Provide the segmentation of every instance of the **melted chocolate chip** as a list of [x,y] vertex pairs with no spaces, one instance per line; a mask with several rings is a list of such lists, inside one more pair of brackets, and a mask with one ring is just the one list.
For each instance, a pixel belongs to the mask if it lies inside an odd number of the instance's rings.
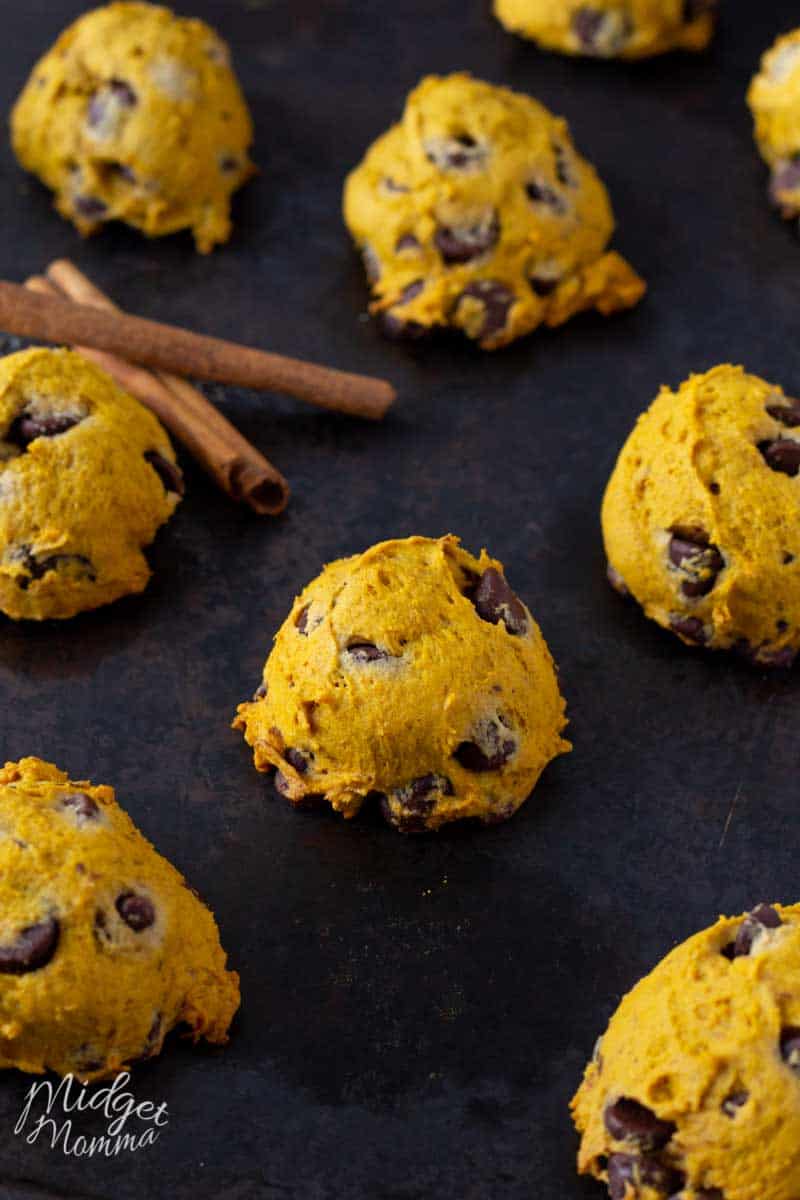
[[396,243],[394,252],[399,253],[417,251],[421,249],[420,243],[416,237],[412,234],[405,234],[400,237]]
[[454,136],[430,140],[425,146],[426,158],[441,170],[466,170],[481,166],[486,156],[486,148],[468,133],[462,133]]
[[154,905],[148,897],[131,891],[123,893],[117,897],[115,904],[117,911],[124,922],[135,932],[141,932],[150,927],[154,924],[156,917]]
[[394,792],[392,797],[400,807],[400,811],[393,810],[389,797],[384,795],[380,797],[381,810],[386,821],[403,833],[424,832],[427,828],[426,820],[436,803],[437,795],[453,795],[453,785],[447,777],[435,774],[429,774],[417,778]]
[[143,456],[159,477],[166,491],[181,496],[185,494],[185,489],[182,472],[175,464],[156,451],[148,451]]
[[455,748],[454,757],[465,769],[478,773],[499,770],[509,761],[516,751],[516,740],[510,735],[508,726],[500,715],[495,718],[483,720],[475,729],[472,740],[465,740]]
[[253,701],[256,702],[265,698],[269,692],[266,684],[262,683],[255,691],[253,697]]
[[701,620],[697,617],[674,614],[670,618],[670,627],[673,631],[694,644],[705,645],[709,637]]
[[605,14],[600,10],[584,7],[575,12],[572,21],[572,28],[583,49],[589,52],[594,50],[605,19]]
[[346,648],[346,652],[353,661],[359,664],[364,664],[379,661],[386,660],[392,657],[387,651],[370,642],[365,641],[351,642]]
[[755,942],[761,935],[764,929],[772,929],[780,927],[782,923],[781,918],[774,908],[767,904],[763,903],[758,905],[746,916],[738,930],[732,949],[730,957],[735,958],[749,955]]
[[398,299],[391,308],[382,314],[381,323],[384,334],[394,340],[418,340],[430,334],[430,328],[414,320],[406,319],[397,311],[421,293],[424,287],[424,280],[416,280],[405,288]]
[[468,330],[469,335],[479,340],[490,340],[505,329],[509,311],[516,299],[513,293],[502,283],[490,280],[479,280],[468,285],[461,294],[457,304],[467,299],[480,302],[484,311],[483,319],[478,328]]
[[780,1050],[783,1061],[796,1073],[800,1074],[800,1027],[787,1026],[781,1030],[780,1039]]
[[692,577],[681,584],[681,591],[689,598],[704,596],[713,589],[719,573],[725,566],[724,560],[717,546],[711,543],[705,531],[698,529],[691,530],[675,529],[672,533],[668,552],[671,563]]
[[635,1143],[639,1147],[646,1150],[659,1150],[668,1143],[676,1130],[676,1126],[671,1122],[659,1119],[654,1112],[634,1099],[623,1097],[605,1109],[604,1120],[607,1131],[615,1140]]
[[608,1162],[608,1188],[611,1200],[623,1200],[638,1195],[640,1186],[648,1187],[665,1196],[670,1196],[683,1186],[684,1180],[680,1173],[662,1163],[657,1159],[646,1155],[640,1156],[618,1153],[610,1155]]
[[735,1117],[739,1109],[743,1107],[747,1102],[750,1094],[746,1091],[737,1091],[729,1094],[722,1103],[721,1108],[724,1114],[731,1118]]
[[509,634],[517,636],[527,633],[528,623],[525,608],[510,587],[502,574],[496,568],[489,568],[482,575],[473,594],[473,602],[477,613],[484,621],[494,624],[503,622]]
[[79,422],[80,418],[63,414],[36,415],[24,412],[12,422],[5,436],[6,441],[24,450],[35,440],[39,438],[49,438],[57,436],[76,426]]
[[492,249],[499,238],[500,228],[497,215],[493,214],[491,218],[469,226],[438,226],[434,239],[436,247],[447,265],[466,263],[482,256]]
[[75,210],[79,215],[89,219],[101,219],[107,214],[108,210],[107,205],[101,199],[87,195],[76,195],[73,202]]
[[99,807],[94,799],[86,793],[78,792],[66,795],[61,799],[62,807],[72,810],[80,821],[93,821],[97,819],[100,812]]
[[29,926],[21,931],[15,940],[0,947],[0,973],[18,975],[32,972],[46,966],[54,956],[60,938],[60,925],[56,917],[50,917],[43,921]]
[[545,297],[551,294],[556,288],[560,281],[556,278],[533,275],[529,277],[529,282],[531,287],[535,294],[541,297]]
[[27,574],[17,578],[18,585],[23,591],[28,589],[31,582],[40,580],[51,571],[71,569],[78,578],[96,582],[96,572],[90,560],[84,556],[72,554],[55,554],[40,558],[33,553],[30,546],[23,545],[17,548],[13,556],[15,560],[21,562]]
[[758,448],[768,466],[773,470],[787,475],[794,478],[800,469],[800,441],[786,438],[779,438],[774,440],[759,443]]
[[96,129],[101,126],[112,109],[133,109],[138,102],[136,93],[130,85],[120,79],[114,79],[94,94],[90,100],[87,115],[87,121],[90,128]]
[[800,426],[800,400],[790,398],[786,397],[786,403],[774,404],[766,406],[766,411],[771,417],[787,427],[793,427]]
[[535,204],[543,206],[557,213],[562,213],[566,211],[567,205],[563,197],[552,187],[542,179],[530,180],[526,185],[526,192],[530,201]]
[[284,757],[289,764],[300,774],[304,774],[308,771],[309,765],[308,759],[304,753],[296,748],[289,747],[284,750]]

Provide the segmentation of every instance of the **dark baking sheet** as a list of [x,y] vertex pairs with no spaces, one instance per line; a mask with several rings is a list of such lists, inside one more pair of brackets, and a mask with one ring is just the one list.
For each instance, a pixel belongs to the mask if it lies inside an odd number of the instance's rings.
[[[602,1188],[574,1178],[575,1139],[565,1106],[618,996],[680,938],[760,899],[798,900],[795,815],[797,672],[780,678],[685,649],[607,589],[597,515],[603,484],[633,419],[662,384],[729,359],[796,389],[800,244],[764,204],[765,175],[753,148],[743,91],[763,49],[798,18],[795,3],[724,0],[725,21],[712,53],[627,66],[552,58],[502,32],[481,0],[329,0],[196,0],[179,8],[209,18],[230,41],[256,120],[261,175],[238,199],[234,242],[203,260],[183,237],[150,244],[119,228],[83,245],[4,149],[0,161],[0,276],[17,279],[68,253],[132,310],[290,353],[390,376],[401,392],[396,414],[379,428],[319,413],[283,398],[216,392],[228,415],[290,475],[295,498],[283,519],[259,520],[229,504],[186,459],[189,497],[152,552],[156,575],[146,595],[61,625],[0,627],[0,754],[51,758],[76,776],[111,782],[137,823],[210,901],[243,986],[243,1007],[225,1051],[194,1050],[172,1037],[161,1059],[135,1072],[136,1097],[168,1102],[171,1122],[156,1147],[114,1160],[76,1160],[12,1134],[30,1079],[10,1072],[0,1078],[0,1197],[348,1200],[601,1200]],[[242,739],[227,728],[237,702],[252,692],[272,637],[297,591],[327,561],[386,537],[451,532],[505,560],[510,581],[534,609],[561,669],[576,750],[550,767],[531,801],[509,825],[408,840],[377,823],[293,813],[254,771]],[[399,114],[405,92],[426,72],[460,68],[532,93],[570,120],[578,144],[608,181],[619,222],[618,246],[650,282],[649,298],[635,311],[608,321],[590,315],[489,356],[456,341],[410,350],[385,343],[366,319],[363,275],[339,219],[340,182],[371,140]],[[9,106],[34,59],[84,4],[59,0],[4,5],[0,57],[3,104]]]

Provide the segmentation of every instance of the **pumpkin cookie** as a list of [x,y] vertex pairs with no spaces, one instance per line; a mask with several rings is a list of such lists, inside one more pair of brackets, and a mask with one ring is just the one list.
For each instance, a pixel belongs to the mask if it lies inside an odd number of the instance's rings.
[[231,236],[230,199],[254,171],[248,153],[252,140],[252,122],[231,65],[228,48],[203,21],[176,17],[168,9],[145,3],[120,2],[88,12],[67,29],[35,68],[12,113],[13,145],[20,162],[55,192],[57,210],[86,236],[110,220],[119,219],[154,237],[190,228],[199,251],[205,253]]
[[450,821],[474,817],[488,824],[509,818],[528,796],[549,760],[571,748],[560,735],[566,720],[553,662],[535,620],[504,579],[502,565],[483,552],[479,560],[461,549],[455,537],[437,539],[418,537],[381,543],[362,554],[332,563],[304,590],[279,632],[254,701],[239,706],[235,727],[243,730],[259,771],[277,770],[276,789],[297,807],[326,802],[347,818],[355,815],[368,797],[379,796],[386,820],[403,832],[434,830]]
[[718,0],[588,0],[503,0],[495,0],[494,11],[499,20],[509,31],[534,40],[545,48],[568,54],[607,58],[637,59],[677,49],[697,51],[704,49],[712,37]]
[[572,1106],[581,1139],[578,1169],[606,1182],[612,1200],[788,1200],[800,1194],[800,1005],[796,983],[800,970],[800,905],[785,907],[761,904],[745,917],[725,918],[677,947],[623,999],[598,1045]]
[[151,575],[143,551],[179,503],[184,484],[168,437],[155,416],[119,388],[109,376],[76,353],[65,350],[32,349],[0,359],[0,610],[15,619],[66,618],[144,589]]
[[611,582],[619,591],[630,593],[650,617],[691,645],[737,650],[761,666],[789,666],[800,648],[800,416],[800,403],[787,397],[780,388],[733,366],[723,365],[686,381],[675,394],[666,387],[640,418],[620,454],[603,500],[602,523]]
[[756,143],[771,172],[769,190],[770,199],[786,219],[800,216],[800,28],[779,38],[763,57],[759,73],[752,79],[747,99],[754,118]]
[[566,123],[529,97],[458,74],[444,78],[428,77],[409,95],[402,121],[376,141],[345,184],[344,220],[362,252],[375,299],[371,309],[381,315],[386,333],[414,338],[438,327],[455,326],[486,349],[501,347],[541,325],[557,326],[582,310],[595,308],[606,315],[636,304],[645,291],[643,282],[618,254],[605,251],[613,230],[613,218],[606,190],[592,167],[574,149]]
[[184,1024],[193,1038],[222,1044],[239,1002],[238,975],[228,971],[214,918],[174,868],[154,850],[115,801],[113,788],[70,781],[63,771],[34,757],[0,769],[0,891],[3,900],[0,927],[0,1067],[39,1073],[47,1070],[88,1080],[113,1074],[136,1060],[157,1055],[169,1030]]

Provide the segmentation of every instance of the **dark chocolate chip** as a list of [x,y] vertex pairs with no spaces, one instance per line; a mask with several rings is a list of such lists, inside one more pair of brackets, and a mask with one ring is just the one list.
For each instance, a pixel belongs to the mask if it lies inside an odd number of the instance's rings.
[[789,208],[785,200],[779,193],[795,191],[800,187],[800,158],[776,164],[772,172],[769,185],[769,197],[775,207]]
[[296,748],[289,747],[284,750],[284,757],[289,764],[300,774],[304,774],[308,771],[309,763],[308,759],[305,754]]
[[186,492],[182,472],[175,464],[156,451],[148,451],[143,456],[159,477],[166,491],[181,496]]
[[783,1061],[796,1073],[800,1074],[800,1027],[787,1026],[781,1030],[780,1039],[780,1050]]
[[765,928],[772,929],[782,926],[781,918],[774,908],[767,904],[762,903],[758,905],[746,916],[738,930],[733,946],[732,958],[749,955],[755,941]]
[[560,183],[572,187],[577,186],[578,180],[573,171],[570,157],[565,147],[560,142],[554,142],[552,145],[555,161],[556,175]]
[[669,1142],[676,1130],[676,1126],[671,1122],[659,1119],[654,1112],[634,1099],[623,1097],[605,1109],[604,1122],[609,1134],[616,1140],[630,1142],[646,1150],[659,1150]]
[[535,294],[541,297],[545,297],[551,294],[557,287],[560,281],[556,278],[533,275],[529,277],[529,282],[531,287]]
[[79,792],[66,795],[61,799],[62,807],[71,809],[80,820],[94,820],[98,818],[100,810],[95,800],[86,793]]
[[122,80],[114,79],[95,93],[90,100],[87,115],[87,122],[91,128],[96,128],[103,122],[110,104],[121,108],[133,109],[137,103],[137,95],[131,86]]
[[405,234],[399,238],[395,246],[395,253],[401,253],[407,251],[418,251],[421,247],[417,238],[412,234]]
[[299,633],[304,636],[308,636],[307,624],[310,605],[305,605],[298,614],[295,620],[295,625]]
[[85,195],[79,195],[74,198],[74,206],[78,214],[89,219],[99,219],[104,217],[107,213],[108,209],[105,202],[96,197]]
[[117,897],[115,904],[117,911],[124,922],[135,932],[141,932],[153,925],[156,918],[155,908],[149,898],[131,891],[123,893]]
[[747,1102],[750,1094],[746,1091],[737,1091],[729,1094],[722,1103],[721,1107],[724,1114],[731,1118],[735,1117],[739,1109],[743,1107]]
[[545,181],[540,178],[527,182],[526,187],[526,192],[531,202],[548,208],[557,213],[562,213],[566,211],[567,205],[563,197]]
[[473,601],[477,614],[486,622],[496,624],[503,622],[509,634],[516,636],[526,633],[528,626],[527,616],[523,605],[510,587],[502,574],[496,568],[489,568],[483,574],[474,592]]
[[501,769],[516,752],[516,740],[509,735],[508,726],[500,716],[480,722],[476,729],[472,740],[465,740],[455,748],[454,757],[465,769],[475,772],[487,772]]
[[17,548],[13,556],[15,560],[22,563],[27,574],[18,578],[18,586],[23,590],[27,590],[31,582],[40,580],[51,571],[72,568],[80,579],[96,582],[96,572],[90,560],[84,556],[72,554],[55,554],[40,558],[33,553],[30,546],[24,545]]
[[359,664],[363,664],[385,660],[391,657],[387,651],[370,642],[364,641],[350,643],[346,648],[346,652],[352,660]]
[[596,49],[597,40],[605,20],[605,14],[600,10],[584,7],[576,11],[572,19],[572,29],[585,51],[591,52]]
[[800,426],[800,400],[794,399],[787,397],[786,403],[769,405],[766,407],[766,411],[771,417],[787,427],[793,427]]
[[693,643],[703,645],[707,642],[708,637],[702,621],[697,617],[674,614],[670,618],[670,628],[676,633]]
[[484,317],[481,326],[473,336],[480,340],[493,338],[505,329],[509,311],[516,299],[513,293],[502,283],[490,280],[479,280],[468,285],[461,294],[457,303],[467,299],[478,301],[484,306]]
[[468,133],[462,133],[454,136],[429,143],[426,149],[426,157],[441,170],[462,170],[481,165],[486,156],[486,148]]
[[240,159],[233,155],[228,154],[222,156],[219,161],[220,170],[225,174],[233,174],[239,172],[243,166]]
[[779,438],[774,440],[759,443],[758,448],[767,464],[772,470],[783,473],[791,477],[795,477],[800,469],[800,442],[792,439]]
[[711,543],[705,531],[698,529],[694,530],[674,529],[672,533],[668,551],[670,560],[673,565],[690,574],[691,578],[682,583],[681,590],[687,597],[694,598],[706,595],[713,589],[719,573],[726,564],[717,546]]
[[253,696],[253,701],[258,701],[266,698],[268,691],[267,684],[262,683],[256,690]]
[[19,975],[35,971],[47,965],[53,957],[58,945],[60,934],[60,923],[55,917],[50,917],[43,921],[24,928],[13,942],[0,946],[0,973]]
[[667,1197],[683,1186],[684,1180],[681,1174],[650,1156],[639,1156],[616,1153],[609,1157],[607,1166],[608,1172],[608,1188],[611,1200],[626,1200],[627,1195],[638,1196],[640,1186],[647,1187]]
[[386,821],[404,833],[423,832],[426,828],[426,819],[434,807],[438,795],[453,795],[453,785],[447,777],[431,773],[417,778],[393,793],[393,797],[398,803],[401,809],[399,813],[393,811],[387,796],[380,796],[381,808]]
[[499,238],[500,228],[497,215],[493,214],[491,218],[469,226],[439,226],[436,231],[434,241],[445,263],[449,265],[469,262],[484,255],[493,248]]
[[5,437],[6,441],[23,449],[27,448],[30,443],[39,438],[49,438],[57,436],[67,431],[77,425],[80,419],[73,416],[52,414],[39,416],[24,412],[13,421]]
[[398,299],[391,308],[382,314],[381,323],[384,334],[390,338],[397,340],[417,340],[430,334],[430,328],[416,321],[404,318],[397,311],[421,293],[424,287],[424,280],[415,280],[405,288]]

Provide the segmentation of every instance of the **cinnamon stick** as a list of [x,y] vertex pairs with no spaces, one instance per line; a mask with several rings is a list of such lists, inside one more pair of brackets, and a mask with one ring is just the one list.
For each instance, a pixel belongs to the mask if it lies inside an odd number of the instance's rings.
[[111,312],[29,290],[8,282],[0,282],[0,329],[37,340],[80,345],[170,373],[249,388],[285,392],[323,408],[375,420],[381,419],[394,401],[395,391],[387,381],[344,372],[248,347],[120,312]]
[[[186,447],[228,495],[247,504],[260,515],[277,515],[285,508],[289,498],[289,485],[279,471],[235,429],[201,393],[185,381],[165,375],[157,376],[118,357],[76,345],[77,350],[107,371],[126,390],[155,412],[162,422]],[[26,282],[26,288],[40,295],[76,297],[89,304],[115,311],[113,303],[74,266],[65,262],[52,265],[48,272],[49,278],[33,277]]]

